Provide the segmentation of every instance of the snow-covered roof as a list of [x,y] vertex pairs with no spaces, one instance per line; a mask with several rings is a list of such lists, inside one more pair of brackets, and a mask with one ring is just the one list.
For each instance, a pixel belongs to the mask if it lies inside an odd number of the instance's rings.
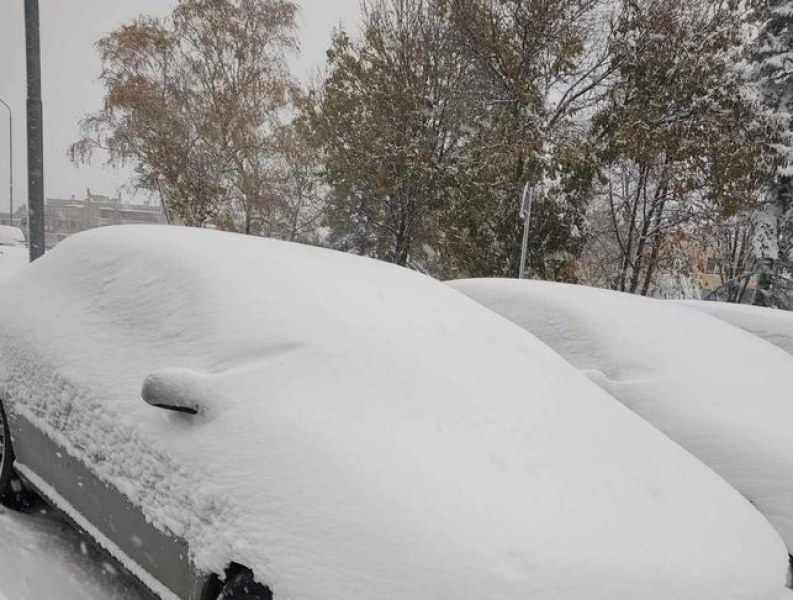
[[790,388],[793,359],[778,348],[753,335],[680,304],[587,287],[545,282],[494,279],[454,281],[452,286],[536,335],[616,398],[663,431],[735,486],[772,522],[793,551],[793,435],[789,434],[793,415]]
[[[251,567],[279,598],[294,600],[444,600],[493,597],[500,600],[729,599],[778,600],[786,576],[787,554],[775,531],[739,494],[686,452],[619,404],[525,331],[429,277],[376,261],[316,248],[213,231],[152,226],[98,228],[72,237],[12,278],[0,298],[0,382],[12,409],[43,427],[107,482],[122,490],[155,525],[187,540],[198,569],[220,572],[230,560]],[[150,374],[202,404],[205,413],[194,417],[164,412],[142,402],[140,386]]]
[[688,306],[704,312],[743,329],[760,337],[793,354],[793,312],[768,308],[730,303],[705,301],[680,301]]

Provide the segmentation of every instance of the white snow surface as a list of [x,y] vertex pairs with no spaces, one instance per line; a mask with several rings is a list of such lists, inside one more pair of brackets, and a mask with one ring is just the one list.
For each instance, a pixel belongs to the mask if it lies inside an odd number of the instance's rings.
[[0,245],[0,281],[4,280],[28,264],[29,260],[29,251],[26,247]]
[[125,576],[115,563],[109,562],[105,556],[81,539],[75,531],[54,513],[20,514],[0,507],[0,600],[139,600],[150,597]]
[[756,335],[781,348],[790,354],[793,354],[793,312],[762,307],[722,302],[702,301],[682,301],[685,305],[720,319]]
[[0,225],[0,246],[7,246],[24,247],[26,239],[23,232],[20,228],[4,225]]
[[615,397],[687,449],[737,488],[770,520],[793,552],[793,435],[789,434],[793,415],[790,388],[793,359],[779,348],[738,328],[688,308],[684,303],[658,300],[583,286],[524,280],[479,279],[450,282],[452,286],[537,336]]
[[[449,600],[463,598],[510,600],[681,600],[778,599],[783,593],[788,561],[783,543],[764,518],[718,476],[598,388],[531,335],[435,280],[391,265],[321,249],[218,232],[158,226],[100,228],[73,236],[11,279],[0,296],[0,381],[8,409],[39,425],[102,478],[124,492],[157,527],[187,539],[197,568],[220,572],[230,560],[249,566],[280,600]],[[141,384],[153,372],[160,383],[171,372],[185,397],[191,390],[203,413],[194,417],[157,410],[141,400]],[[23,307],[21,318],[4,318]]]

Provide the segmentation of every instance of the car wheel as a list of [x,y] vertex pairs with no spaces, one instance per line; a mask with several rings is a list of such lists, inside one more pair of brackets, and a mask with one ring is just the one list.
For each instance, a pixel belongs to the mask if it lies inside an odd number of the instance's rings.
[[243,569],[229,576],[220,593],[217,597],[217,600],[272,600],[273,597],[271,591],[265,586],[256,582],[254,579],[253,573],[249,570]]
[[9,505],[13,503],[16,498],[16,493],[14,489],[14,476],[12,468],[14,457],[11,442],[11,438],[6,415],[0,401],[0,503]]

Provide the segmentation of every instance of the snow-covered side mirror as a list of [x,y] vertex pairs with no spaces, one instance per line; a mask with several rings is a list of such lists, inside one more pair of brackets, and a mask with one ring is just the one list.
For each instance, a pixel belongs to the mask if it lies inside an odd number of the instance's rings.
[[147,376],[144,381],[141,392],[143,400],[150,405],[172,411],[194,415],[202,412],[202,405],[198,399],[203,396],[200,384],[201,374],[187,369],[163,369]]

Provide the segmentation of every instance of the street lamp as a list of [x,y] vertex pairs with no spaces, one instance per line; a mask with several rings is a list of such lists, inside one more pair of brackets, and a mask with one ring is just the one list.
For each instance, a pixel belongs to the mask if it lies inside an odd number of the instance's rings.
[[27,137],[28,201],[27,205],[28,215],[30,262],[45,254],[44,194],[43,131],[43,123],[41,91],[40,37],[38,0],[24,0],[26,43],[27,82]]
[[519,268],[519,279],[523,279],[525,274],[526,257],[527,253],[528,237],[534,191],[533,187],[530,187],[528,180],[524,187],[521,202],[520,216],[524,223],[524,227],[521,251],[521,256]]
[[10,225],[13,226],[13,122],[12,111],[9,105],[0,97],[0,103],[8,110],[9,134],[9,213]]

